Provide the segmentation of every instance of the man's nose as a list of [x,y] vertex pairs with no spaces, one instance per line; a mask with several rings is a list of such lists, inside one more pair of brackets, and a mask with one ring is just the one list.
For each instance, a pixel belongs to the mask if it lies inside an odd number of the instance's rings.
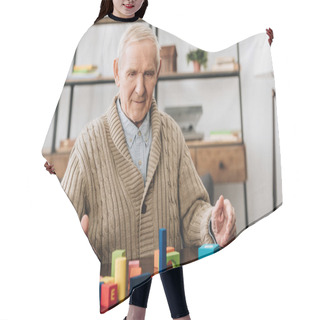
[[144,76],[141,74],[139,74],[137,78],[135,90],[137,95],[139,96],[143,96],[145,92],[145,83]]

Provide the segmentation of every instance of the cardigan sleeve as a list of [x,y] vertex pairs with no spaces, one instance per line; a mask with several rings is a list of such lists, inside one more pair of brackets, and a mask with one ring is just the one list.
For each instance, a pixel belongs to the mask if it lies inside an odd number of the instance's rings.
[[82,169],[81,171],[80,161],[77,152],[77,145],[75,145],[70,155],[66,171],[61,182],[61,185],[69,199],[73,205],[78,215],[80,220],[85,214],[89,214],[88,206],[85,204],[87,203],[85,178]]
[[209,225],[212,208],[208,194],[195,168],[188,148],[185,142],[183,141],[179,172],[179,198],[182,235],[185,246],[200,246],[203,244],[214,243],[209,233]]

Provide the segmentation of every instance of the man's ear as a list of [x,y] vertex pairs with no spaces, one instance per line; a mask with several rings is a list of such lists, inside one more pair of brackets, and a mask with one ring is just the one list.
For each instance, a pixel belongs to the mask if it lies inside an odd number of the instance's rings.
[[113,69],[115,82],[117,87],[119,87],[120,83],[119,82],[119,60],[117,57],[114,61],[113,65]]
[[162,62],[160,57],[159,66],[158,72],[157,75],[157,79],[159,76],[160,71],[161,67],[161,62]]

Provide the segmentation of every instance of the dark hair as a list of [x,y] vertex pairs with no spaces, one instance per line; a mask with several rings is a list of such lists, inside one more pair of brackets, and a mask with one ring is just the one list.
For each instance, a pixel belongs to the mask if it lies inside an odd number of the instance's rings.
[[[94,22],[95,23],[107,15],[113,12],[113,4],[112,0],[101,0],[100,9],[99,15],[98,16]],[[148,0],[144,0],[144,1],[141,7],[135,14],[136,17],[143,18],[144,15],[147,7],[148,5]]]

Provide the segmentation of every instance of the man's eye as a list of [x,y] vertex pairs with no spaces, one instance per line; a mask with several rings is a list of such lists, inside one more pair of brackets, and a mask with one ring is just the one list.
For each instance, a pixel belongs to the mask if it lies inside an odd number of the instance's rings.
[[134,72],[130,72],[129,75],[131,77],[135,76],[136,73]]
[[149,77],[152,77],[154,74],[154,72],[150,71],[151,72],[146,72],[145,75]]

